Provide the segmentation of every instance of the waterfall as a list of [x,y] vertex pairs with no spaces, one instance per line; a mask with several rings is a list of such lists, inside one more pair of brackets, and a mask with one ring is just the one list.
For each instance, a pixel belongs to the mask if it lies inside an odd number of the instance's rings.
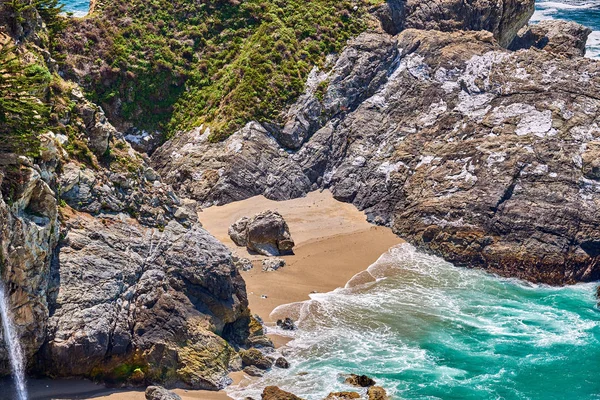
[[2,323],[2,328],[5,345],[8,351],[12,372],[14,382],[18,396],[18,400],[27,400],[27,394],[25,384],[25,373],[23,352],[17,335],[15,329],[9,307],[8,295],[5,291],[4,285],[0,281],[0,319]]

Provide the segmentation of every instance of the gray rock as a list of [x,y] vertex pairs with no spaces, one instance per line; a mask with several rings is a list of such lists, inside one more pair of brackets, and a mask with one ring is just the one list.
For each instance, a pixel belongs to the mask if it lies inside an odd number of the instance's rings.
[[158,386],[148,386],[145,392],[145,398],[148,400],[181,400],[181,397],[175,393],[168,390],[162,387]]
[[240,351],[240,355],[242,362],[244,366],[254,366],[258,368],[263,370],[267,370],[272,367],[273,363],[269,358],[265,357],[261,351],[254,348],[249,349]]
[[587,40],[592,30],[582,25],[570,21],[552,20],[548,20],[522,28],[509,47],[511,50],[528,49],[533,47],[547,51],[552,53],[559,54],[569,57],[585,57]]
[[265,371],[260,369],[255,366],[248,366],[243,369],[243,372],[251,376],[256,377],[260,377],[264,376],[265,372]]
[[312,186],[297,164],[292,161],[290,154],[280,148],[276,140],[258,123],[250,123],[222,143],[210,143],[208,139],[209,131],[200,128],[178,135],[159,148],[152,156],[152,165],[161,175],[164,182],[172,186],[180,196],[198,200],[202,206],[220,205],[262,194],[269,199],[279,200],[306,195]]
[[507,47],[516,35],[520,28],[526,24],[535,11],[535,0],[488,0],[484,1],[474,0],[432,0],[425,2],[418,0],[389,0],[378,9],[375,14],[380,18],[383,28],[389,33],[394,35],[405,29],[416,29],[446,31],[447,32],[463,30],[468,31],[486,30],[492,33],[503,47]]
[[265,272],[272,272],[284,267],[286,263],[283,259],[277,258],[267,258],[262,261],[262,271]]
[[240,271],[248,271],[252,269],[253,269],[253,265],[251,261],[248,258],[240,257],[235,254],[232,255],[232,260],[236,268]]
[[267,256],[276,256],[291,252],[294,246],[294,242],[291,236],[288,225],[280,214],[269,210],[261,213],[251,218],[244,217],[231,225],[228,231],[230,238],[239,246],[246,246],[249,250],[254,251]]
[[233,335],[237,326],[249,317],[244,283],[233,264],[228,249],[197,225],[187,229],[173,220],[162,229],[148,228],[123,214],[92,217],[81,213],[66,221],[68,232],[60,244],[51,271],[52,281],[49,287],[51,316],[48,321],[48,336],[42,360],[44,371],[55,376],[89,375],[92,370],[110,376],[111,357],[125,360],[135,356],[135,363],[146,363],[147,376],[160,376],[167,371],[178,381],[199,389],[221,389],[229,383],[228,370],[239,366],[240,360],[234,351],[221,336]]
[[279,368],[286,369],[288,369],[290,366],[289,362],[283,357],[278,357],[275,362],[275,366]]

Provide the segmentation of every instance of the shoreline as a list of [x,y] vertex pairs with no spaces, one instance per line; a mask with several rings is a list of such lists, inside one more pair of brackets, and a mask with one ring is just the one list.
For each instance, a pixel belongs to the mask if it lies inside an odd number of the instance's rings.
[[[279,306],[310,300],[310,293],[326,293],[344,286],[358,274],[364,271],[391,247],[404,242],[388,228],[370,224],[363,213],[350,204],[338,202],[329,191],[308,193],[307,197],[279,202],[273,201],[260,196],[222,206],[216,206],[205,209],[197,214],[204,228],[239,256],[249,258],[253,264],[253,269],[241,272],[246,284],[251,312],[260,316],[268,328],[275,325],[276,318],[272,318],[272,312]],[[274,272],[263,272],[261,263],[265,256],[248,253],[246,249],[235,245],[227,233],[229,226],[243,216],[250,217],[268,209],[278,211],[288,223],[292,237],[295,241],[294,254],[280,257],[286,261],[286,266]],[[61,397],[66,399],[145,400],[143,389],[112,389],[84,380],[30,380],[34,385],[31,398],[40,400]],[[223,389],[219,392],[199,390],[174,389],[183,400],[232,400]],[[293,338],[267,333],[277,348],[284,346]],[[249,378],[242,372],[230,373],[235,385]],[[35,386],[48,385],[38,390],[44,393],[37,397]]]

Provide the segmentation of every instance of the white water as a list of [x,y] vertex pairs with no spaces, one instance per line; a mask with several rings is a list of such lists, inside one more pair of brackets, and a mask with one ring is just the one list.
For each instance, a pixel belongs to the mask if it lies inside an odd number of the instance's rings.
[[24,360],[22,349],[14,327],[13,320],[9,310],[8,296],[5,292],[4,285],[0,283],[0,319],[2,323],[3,338],[8,351],[12,370],[12,374],[17,393],[18,400],[27,400],[27,393],[25,383],[25,372],[23,360]]

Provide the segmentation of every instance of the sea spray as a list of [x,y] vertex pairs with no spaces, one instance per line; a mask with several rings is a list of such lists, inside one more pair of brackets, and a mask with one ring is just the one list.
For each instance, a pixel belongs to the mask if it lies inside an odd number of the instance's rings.
[[27,400],[27,395],[25,383],[25,373],[23,352],[13,322],[13,318],[9,309],[9,299],[4,286],[0,281],[0,319],[2,323],[3,340],[8,351],[13,378],[19,400]]
[[596,377],[600,355],[600,313],[596,307],[595,290],[597,284],[583,284],[566,287],[553,287],[497,277],[480,270],[458,268],[438,258],[424,254],[407,244],[392,248],[367,270],[373,279],[369,282],[321,294],[315,294],[300,309],[296,303],[290,310],[279,308],[277,316],[282,317],[288,310],[299,317],[299,329],[285,354],[292,367],[288,370],[273,369],[260,380],[228,389],[234,399],[259,398],[264,385],[276,385],[308,400],[321,400],[333,391],[356,390],[344,384],[341,373],[364,373],[373,377],[396,399],[460,398],[465,399],[499,398],[510,399],[600,399],[600,380]]

